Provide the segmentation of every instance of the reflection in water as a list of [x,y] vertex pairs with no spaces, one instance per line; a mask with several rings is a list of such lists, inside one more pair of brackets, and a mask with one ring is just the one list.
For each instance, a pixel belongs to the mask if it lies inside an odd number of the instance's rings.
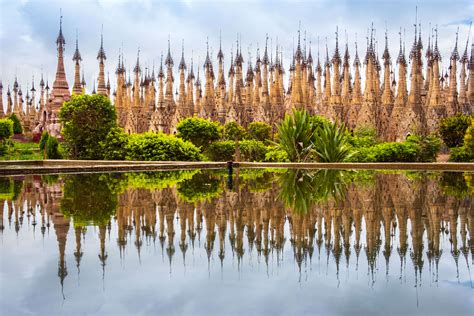
[[[246,261],[251,267],[256,257],[268,277],[274,264],[282,269],[291,263],[283,256],[290,249],[297,267],[299,281],[308,274],[308,269],[316,259],[319,265],[335,266],[334,280],[340,286],[341,270],[357,272],[362,260],[367,268],[369,286],[373,287],[378,281],[378,274],[382,273],[388,282],[392,273],[404,284],[408,273],[412,274],[417,292],[422,285],[422,273],[428,272],[430,285],[439,286],[439,265],[442,260],[448,261],[455,266],[457,283],[468,282],[468,287],[472,288],[469,259],[472,265],[474,253],[474,211],[472,195],[472,174],[398,173],[351,172],[335,170],[292,170],[271,172],[267,170],[235,170],[232,176],[223,171],[194,171],[117,174],[95,174],[10,178],[0,178],[0,199],[5,205],[0,220],[2,235],[17,234],[20,239],[29,237],[31,229],[34,235],[38,224],[43,238],[52,229],[56,235],[59,259],[57,273],[62,290],[73,263],[66,262],[68,237],[73,236],[75,268],[79,277],[84,252],[97,251],[104,280],[110,252],[118,252],[122,263],[131,252],[136,252],[140,261],[142,251],[158,245],[169,266],[169,274],[173,273],[175,258],[178,254],[184,267],[189,260],[197,260],[194,249],[204,249],[207,257],[207,274],[211,276],[211,261],[217,256],[222,272],[227,262],[232,262],[232,269],[241,273]],[[98,238],[97,245],[83,246],[91,228]],[[460,265],[467,267],[468,274],[460,275]],[[399,265],[398,271],[389,271],[394,261]],[[14,243],[2,243],[2,248],[15,247]],[[2,273],[7,273],[6,268],[2,267]]]

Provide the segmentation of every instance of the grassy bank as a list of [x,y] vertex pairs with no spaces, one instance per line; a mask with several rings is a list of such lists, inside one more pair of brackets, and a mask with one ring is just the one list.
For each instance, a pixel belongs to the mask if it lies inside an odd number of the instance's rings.
[[15,140],[12,140],[10,145],[6,153],[0,156],[0,160],[40,160],[44,158],[39,148],[39,144],[32,142],[23,142]]

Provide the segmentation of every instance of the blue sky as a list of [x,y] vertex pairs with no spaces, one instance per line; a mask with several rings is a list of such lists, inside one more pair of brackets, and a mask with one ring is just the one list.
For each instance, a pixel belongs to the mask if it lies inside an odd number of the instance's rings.
[[104,28],[104,45],[107,56],[106,71],[114,72],[120,49],[123,45],[128,69],[135,62],[138,46],[141,51],[142,68],[158,65],[162,51],[166,52],[168,35],[171,39],[171,47],[176,67],[180,60],[181,44],[184,38],[186,62],[190,61],[192,50],[195,63],[204,61],[207,36],[215,61],[219,43],[219,34],[221,30],[226,69],[229,65],[231,45],[235,48],[237,33],[241,33],[245,62],[248,58],[249,47],[254,61],[257,44],[262,50],[267,32],[271,38],[274,47],[278,36],[278,43],[282,45],[287,69],[294,38],[296,42],[299,20],[302,32],[306,30],[308,42],[312,42],[313,57],[317,56],[317,38],[320,37],[320,47],[323,52],[326,36],[331,54],[335,43],[335,29],[339,26],[340,42],[344,46],[346,30],[352,58],[354,54],[355,33],[358,35],[360,54],[364,54],[367,29],[373,21],[376,31],[379,52],[383,51],[385,27],[387,26],[391,53],[394,60],[398,50],[398,32],[400,27],[406,28],[406,38],[408,50],[413,40],[413,25],[415,18],[415,6],[418,5],[418,15],[422,28],[423,42],[427,46],[429,25],[438,24],[440,49],[446,62],[454,45],[456,29],[459,25],[460,55],[464,49],[470,21],[474,15],[474,2],[466,0],[450,1],[333,1],[319,0],[315,1],[225,0],[218,1],[188,0],[181,1],[123,0],[0,0],[0,50],[1,64],[0,77],[5,88],[12,83],[16,74],[24,88],[34,74],[37,79],[43,67],[44,75],[53,80],[56,63],[55,41],[59,25],[59,8],[63,13],[63,28],[66,41],[65,59],[67,75],[71,86],[73,79],[73,65],[72,58],[77,30],[79,37],[79,46],[83,59],[86,80],[90,90],[98,72],[97,52],[99,48],[101,24]]

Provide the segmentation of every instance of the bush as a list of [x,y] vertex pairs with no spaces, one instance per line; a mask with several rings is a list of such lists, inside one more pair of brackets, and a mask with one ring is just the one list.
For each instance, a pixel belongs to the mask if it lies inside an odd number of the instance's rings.
[[119,128],[112,128],[107,135],[104,140],[100,143],[102,150],[103,154],[103,158],[107,160],[125,160],[127,154],[126,150],[129,140],[129,135],[125,133],[123,129]]
[[450,149],[450,154],[449,161],[454,162],[474,162],[474,152],[463,146],[459,147],[455,147]]
[[41,138],[39,142],[39,146],[40,150],[45,151],[45,150],[47,146],[47,142],[49,138],[49,133],[46,131],[44,131],[41,136]]
[[214,142],[210,144],[205,153],[208,158],[213,161],[232,161],[234,160],[235,150],[235,142],[230,140],[226,141],[222,141]]
[[381,143],[371,147],[363,148],[357,150],[347,161],[354,162],[414,162],[418,161],[419,154],[422,148],[417,144],[412,142],[387,142],[385,143]]
[[60,152],[59,143],[56,137],[49,136],[46,143],[46,158],[49,159],[61,159],[62,157],[61,153]]
[[184,119],[179,122],[176,127],[178,131],[177,136],[184,140],[192,142],[195,145],[199,147],[206,148],[211,142],[220,139],[220,125],[216,122],[211,122],[210,120],[199,118],[193,117]]
[[116,113],[115,108],[107,97],[97,94],[93,95],[75,95],[69,102],[65,102],[61,108],[59,116],[63,127],[62,131],[67,151],[72,158],[79,159],[103,159],[104,155],[100,142],[101,140],[105,139],[110,130],[116,127]]
[[462,146],[463,140],[465,133],[471,122],[469,116],[461,114],[457,114],[457,115],[443,119],[440,124],[439,132],[444,142],[449,148]]
[[312,160],[313,150],[313,142],[318,125],[315,123],[316,119],[312,117],[304,110],[293,110],[292,116],[287,114],[279,125],[277,126],[279,143],[278,145],[279,149],[286,152],[289,160],[292,162],[304,162]]
[[243,140],[243,141],[239,143],[240,147],[241,159],[243,161],[263,161],[267,152],[267,148],[263,142],[255,140]]
[[0,141],[3,141],[10,138],[13,135],[14,131],[14,127],[13,129],[14,124],[12,120],[8,119],[0,119]]
[[377,144],[376,133],[375,129],[374,128],[366,127],[362,127],[356,129],[349,138],[349,142],[352,146],[356,148],[369,147],[373,146]]
[[345,126],[339,126],[334,123],[324,123],[318,127],[316,135],[314,139],[314,150],[317,160],[321,162],[341,162],[349,158],[352,154],[353,150],[348,140],[349,138],[346,132]]
[[23,133],[23,129],[21,123],[19,119],[15,113],[12,113],[9,117],[9,118],[13,123],[13,133],[16,134],[21,134]]
[[430,135],[425,137],[412,135],[407,138],[406,143],[412,143],[417,144],[420,148],[417,159],[416,161],[421,162],[432,162],[436,161],[438,153],[440,149],[441,145],[441,140],[434,135]]
[[266,152],[264,161],[269,162],[289,162],[288,156],[286,152],[280,149],[273,147],[268,147],[267,150],[267,154]]
[[272,128],[269,124],[262,122],[253,122],[249,124],[247,137],[250,139],[254,139],[262,142],[271,139],[271,132]]
[[200,150],[193,144],[191,142],[185,141],[172,135],[168,135],[160,133],[147,132],[143,134],[135,134],[130,136],[126,151],[127,152],[126,159],[131,160],[163,161],[197,161],[201,160]]
[[467,129],[464,138],[464,147],[471,152],[474,152],[474,117],[471,117],[471,123],[469,127]]
[[224,125],[224,134],[223,136],[224,140],[241,140],[245,137],[246,133],[244,128],[236,122],[233,121],[228,123]]

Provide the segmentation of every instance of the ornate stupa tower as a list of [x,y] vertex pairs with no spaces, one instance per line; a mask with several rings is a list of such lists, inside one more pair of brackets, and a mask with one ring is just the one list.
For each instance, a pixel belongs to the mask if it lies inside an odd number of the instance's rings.
[[106,56],[105,51],[103,45],[103,32],[102,30],[101,37],[101,44],[100,48],[98,52],[97,58],[99,61],[99,73],[98,80],[97,93],[101,95],[105,95],[108,96],[107,90],[107,86],[105,80],[105,74],[104,69],[105,65],[104,61],[106,60]]
[[0,118],[3,118],[5,115],[5,113],[3,105],[3,85],[1,79],[0,81]]
[[182,45],[182,50],[181,59],[179,64],[178,67],[180,79],[179,84],[179,91],[177,103],[178,111],[178,115],[180,118],[184,118],[188,116],[189,116],[186,105],[187,101],[186,86],[186,81],[185,74],[187,67],[185,62],[184,53],[184,39]]
[[452,52],[450,60],[449,86],[447,93],[447,98],[446,102],[447,106],[447,112],[448,116],[455,115],[459,110],[458,94],[457,83],[457,63],[460,59],[458,51],[458,43],[459,27],[456,36],[456,40],[454,48]]
[[470,113],[474,113],[474,43],[472,43],[471,46],[471,52],[469,64],[468,66],[469,70],[467,94],[468,100],[470,104]]
[[385,139],[385,138],[389,137],[388,128],[389,123],[394,104],[393,103],[393,96],[391,88],[391,80],[390,76],[391,68],[391,59],[388,47],[388,36],[386,30],[385,37],[385,48],[382,56],[384,63],[384,75],[383,90],[381,100],[381,104],[378,110],[377,130],[377,134]]
[[470,29],[469,34],[466,43],[464,52],[460,60],[461,64],[460,80],[459,99],[458,97],[459,104],[459,108],[460,112],[468,114],[470,113],[470,106],[467,95],[467,83],[466,79],[467,79],[466,67],[469,67],[468,47],[469,40],[470,34]]
[[[60,17],[60,30],[56,42],[58,54],[57,67],[56,74],[51,93],[47,99],[46,112],[47,117],[42,119],[43,122],[46,122],[46,126],[40,126],[35,128],[35,132],[41,133],[43,130],[47,130],[51,135],[56,137],[60,136],[60,126],[58,117],[59,111],[63,103],[70,100],[70,93],[68,83],[66,77],[64,65],[64,55],[63,57],[65,43],[65,39],[62,32],[62,14]],[[49,87],[47,87],[48,91]]]
[[442,74],[440,74],[440,66],[441,58],[438,47],[438,39],[437,28],[435,29],[436,37],[434,47],[431,54],[431,69],[432,67],[430,82],[430,88],[428,93],[429,99],[427,100],[426,115],[426,121],[428,134],[434,132],[438,129],[439,121],[447,115],[446,111],[446,107],[442,99],[440,81],[439,79]]
[[360,68],[361,65],[360,60],[358,53],[358,45],[356,39],[355,46],[356,50],[353,64],[354,68],[354,85],[352,91],[352,97],[350,107],[347,112],[347,121],[348,127],[352,129],[356,128],[357,117],[362,103],[362,94]]
[[333,66],[333,74],[332,89],[330,105],[328,116],[331,120],[341,122],[342,120],[342,110],[341,87],[340,73],[341,59],[339,50],[338,33],[338,29],[336,29],[336,44],[334,54],[331,61]]
[[74,83],[72,91],[73,94],[82,94],[82,90],[80,74],[80,63],[82,60],[82,58],[78,48],[78,42],[77,33],[76,36],[76,48],[72,59],[75,63],[75,72]]

